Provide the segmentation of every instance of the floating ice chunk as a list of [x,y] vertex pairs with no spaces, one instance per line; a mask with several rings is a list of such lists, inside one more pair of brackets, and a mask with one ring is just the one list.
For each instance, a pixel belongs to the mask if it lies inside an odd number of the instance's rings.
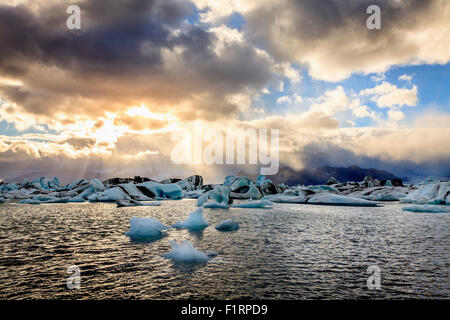
[[295,196],[275,195],[271,195],[263,198],[263,200],[268,200],[272,202],[279,203],[306,203],[307,199],[307,197],[303,196]]
[[340,191],[334,187],[330,185],[311,185],[306,188],[306,189],[311,191],[318,192],[329,192],[340,193]]
[[378,206],[378,203],[367,200],[349,196],[338,195],[334,194],[326,193],[318,193],[318,194],[311,195],[307,201],[308,204],[332,205],[356,206]]
[[105,188],[103,184],[99,179],[95,178],[96,179],[92,179],[89,184],[93,188],[94,192],[101,192],[105,190]]
[[409,205],[401,208],[403,211],[420,212],[426,212],[441,213],[445,213],[450,212],[450,210],[444,206],[428,205]]
[[131,238],[136,239],[142,239],[159,237],[163,235],[162,231],[167,230],[172,228],[165,225],[156,219],[151,217],[149,218],[135,217],[130,218],[130,230],[125,233],[125,235]]
[[232,184],[237,178],[235,175],[230,175],[226,177],[224,182],[223,185],[224,186],[231,186]]
[[252,181],[246,177],[239,177],[232,185],[231,187],[230,198],[239,199],[261,199],[262,197],[261,193]]
[[298,196],[298,191],[293,189],[287,189],[283,191],[283,195],[286,196]]
[[236,222],[230,219],[229,220],[225,220],[219,223],[215,228],[220,231],[234,231],[239,229],[239,223]]
[[399,201],[399,198],[395,195],[391,193],[377,193],[379,194],[375,194],[364,197],[369,200],[376,201]]
[[35,200],[44,201],[52,200],[56,198],[56,197],[51,196],[43,194],[39,195],[33,195],[31,198]]
[[117,187],[106,190],[99,194],[96,193],[89,196],[88,200],[92,202],[114,202],[118,200],[129,200],[131,199],[121,188]]
[[173,227],[177,228],[196,229],[203,229],[209,226],[210,225],[203,217],[203,207],[200,207],[191,213],[185,221],[180,221],[174,224]]
[[386,181],[384,186],[393,186],[392,182],[390,181],[392,180],[388,180]]
[[41,203],[65,203],[70,202],[68,201],[72,198],[68,197],[62,197],[60,198],[56,198],[44,201]]
[[23,204],[41,204],[42,202],[38,200],[32,199],[26,199],[19,201],[16,203]]
[[421,185],[419,185],[417,189],[409,193],[402,199],[401,198],[401,202],[406,203],[410,203],[425,204],[436,196],[439,188],[439,183],[430,183],[432,182]]
[[194,175],[188,177],[183,180],[178,181],[177,184],[184,190],[188,191],[201,190],[203,185],[203,177],[198,175]]
[[130,196],[135,200],[142,201],[149,201],[153,200],[152,198],[145,195],[139,190],[135,184],[131,183],[126,183],[128,184],[119,184],[120,189],[121,188]]
[[171,244],[172,249],[171,251],[162,255],[163,257],[177,261],[181,262],[198,263],[204,263],[210,261],[208,255],[203,252],[198,250],[194,247],[190,241],[186,240],[183,243],[179,244],[173,240],[169,240],[170,246]]
[[208,201],[208,194],[208,193],[201,196],[197,199],[197,206],[204,206],[202,205]]
[[72,198],[67,201],[70,202],[74,202],[78,203],[85,202],[88,200],[85,199],[80,195],[77,196]]
[[328,185],[338,184],[339,182],[336,178],[332,177],[330,177],[325,184]]
[[450,194],[450,182],[441,182],[436,185],[436,187],[434,196],[430,201],[429,199],[428,204],[446,204],[446,200]]
[[151,181],[146,181],[148,182],[144,182],[137,185],[139,187],[144,187],[152,193],[157,197],[167,198],[174,199],[182,199],[183,195],[181,187],[177,184],[176,183],[168,184],[164,184]]
[[203,205],[204,208],[217,209],[228,209],[229,207],[229,205],[228,204],[223,202],[219,203],[215,201],[211,201],[204,204]]
[[135,200],[130,199],[132,200],[118,200],[116,201],[117,207],[124,207],[143,206],[160,206],[161,204],[161,202],[157,201],[144,201],[140,202]]
[[197,199],[202,196],[203,196],[204,192],[204,190],[195,190],[191,191],[188,191],[184,193],[184,197],[189,198]]
[[250,200],[247,202],[245,202],[233,205],[233,207],[240,208],[272,208],[273,206],[273,202],[268,200],[258,200],[252,201],[254,200]]

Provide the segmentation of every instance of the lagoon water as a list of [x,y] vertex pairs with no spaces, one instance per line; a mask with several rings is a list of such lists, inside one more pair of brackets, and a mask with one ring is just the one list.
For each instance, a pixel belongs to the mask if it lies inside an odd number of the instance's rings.
[[[169,230],[166,237],[153,242],[133,242],[124,234],[129,228],[129,220],[132,216],[153,217],[166,224],[172,224],[187,217],[196,207],[195,200],[165,201],[161,207],[140,207],[116,208],[115,204],[95,203],[30,205],[9,204],[0,206],[0,299],[230,299],[234,298],[251,299],[355,299],[450,298],[449,269],[450,215],[443,213],[417,213],[401,211],[401,204],[389,203],[373,208],[321,206],[294,204],[275,204],[274,209],[204,209],[204,216],[212,225],[201,232],[190,232],[186,230]],[[159,255],[170,251],[169,238],[180,242],[189,239],[198,250],[216,252],[218,256],[206,264],[194,265],[172,262]],[[367,286],[367,267],[375,264],[380,268],[381,289],[369,290]],[[81,269],[80,289],[67,289],[66,282],[68,277],[67,268],[74,265]],[[240,229],[234,232],[220,232],[213,227],[224,219],[233,219],[240,223]]]

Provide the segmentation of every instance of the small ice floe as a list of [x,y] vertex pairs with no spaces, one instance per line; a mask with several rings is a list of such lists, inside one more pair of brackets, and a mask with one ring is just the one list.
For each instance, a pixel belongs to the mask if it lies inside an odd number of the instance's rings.
[[24,199],[22,200],[17,202],[17,203],[22,204],[41,204],[42,202],[43,201],[32,199]]
[[217,209],[228,209],[229,207],[229,205],[228,204],[223,202],[219,203],[215,201],[211,201],[204,204],[203,205],[204,208]]
[[186,240],[180,244],[172,240],[168,240],[173,250],[167,253],[161,255],[163,257],[174,260],[174,261],[192,263],[204,263],[209,261],[210,257],[205,253],[196,249],[190,241]]
[[450,210],[444,206],[430,205],[409,205],[401,208],[403,211],[418,212],[423,212],[442,213],[446,213],[450,212]]
[[229,220],[225,220],[219,223],[215,228],[220,231],[235,231],[239,229],[239,223],[236,222],[230,219]]
[[132,200],[118,200],[116,201],[117,207],[124,207],[143,206],[160,206],[161,204],[161,202],[157,201],[138,201],[134,200],[130,199]]
[[271,208],[273,207],[273,203],[272,201],[261,199],[263,200],[249,200],[249,201],[233,205],[233,207],[238,208]]
[[150,218],[132,217],[130,220],[130,230],[125,233],[125,235],[133,239],[141,240],[145,239],[158,238],[164,235],[163,231],[166,230],[171,229],[171,227],[165,225],[156,219],[151,217]]
[[191,213],[185,221],[180,221],[174,224],[173,227],[177,228],[196,229],[203,229],[209,226],[210,224],[204,219],[203,214],[203,207],[200,207]]

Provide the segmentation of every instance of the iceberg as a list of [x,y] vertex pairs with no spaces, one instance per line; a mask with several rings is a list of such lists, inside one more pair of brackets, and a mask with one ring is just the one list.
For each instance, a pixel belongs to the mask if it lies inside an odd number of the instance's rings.
[[136,185],[138,186],[136,187],[143,187],[156,197],[166,198],[173,199],[182,199],[183,195],[181,187],[178,184],[174,183],[164,184],[151,181],[147,181]]
[[117,207],[124,207],[143,206],[160,206],[161,204],[161,202],[157,201],[144,201],[140,202],[135,200],[130,199],[132,200],[118,200],[116,201]]
[[26,199],[19,201],[16,203],[23,204],[41,204],[42,202],[38,200],[32,199]]
[[233,207],[238,208],[271,208],[273,207],[273,203],[272,201],[261,199],[263,200],[255,200],[257,201],[250,200],[247,202],[240,203],[235,205],[233,205]]
[[229,220],[225,220],[219,223],[215,228],[216,229],[220,231],[235,231],[239,229],[239,223],[236,222],[230,219]]
[[118,186],[126,193],[135,200],[142,201],[149,201],[153,200],[152,198],[145,195],[139,190],[135,184],[131,183],[126,183],[128,184],[119,184]]
[[203,204],[205,204],[208,200],[208,194],[208,193],[201,196],[197,199],[197,206],[203,206]]
[[204,219],[203,214],[203,207],[200,207],[191,213],[185,221],[180,221],[174,224],[173,227],[177,228],[196,229],[203,229],[209,226],[210,224]]
[[186,240],[180,244],[172,240],[168,241],[173,249],[169,252],[161,255],[161,256],[178,262],[199,263],[204,263],[210,261],[208,255],[203,252],[198,250],[194,247],[190,241]]
[[131,200],[131,199],[122,189],[118,187],[114,187],[98,194],[96,193],[93,194],[88,197],[88,200],[92,202],[114,202],[118,200]]
[[392,180],[388,180],[386,181],[384,186],[393,186],[392,182],[390,181]]
[[211,201],[204,204],[203,205],[204,208],[217,209],[228,209],[229,207],[230,206],[226,203],[222,202],[219,203],[215,201]]
[[70,202],[68,201],[72,198],[68,197],[62,197],[60,198],[56,198],[44,201],[41,203],[65,203]]
[[334,194],[326,193],[319,193],[309,197],[306,203],[310,204],[327,205],[355,206],[374,207],[379,205],[378,203],[367,200],[349,196],[338,195]]
[[259,175],[256,180],[255,184],[259,189],[262,193],[264,195],[268,195],[277,194],[281,192],[281,189],[274,184],[273,184],[271,180],[266,178],[264,175]]
[[239,199],[261,199],[262,197],[261,193],[255,185],[249,178],[245,177],[238,177],[232,184],[230,190],[231,190],[230,194],[230,198]]
[[401,202],[405,203],[426,204],[446,204],[448,197],[450,194],[450,182],[436,182],[430,178],[419,184],[417,189],[408,194],[403,198],[402,197]]
[[165,225],[156,219],[151,217],[147,218],[135,217],[130,218],[130,230],[125,233],[125,235],[133,239],[140,239],[157,238],[163,235],[162,231],[167,230],[172,228]]
[[339,184],[339,181],[333,177],[330,177],[325,184],[328,185]]
[[409,206],[402,207],[403,212],[404,211],[417,212],[423,212],[442,213],[446,213],[450,212],[450,210],[447,208],[443,206],[429,205],[407,205]]
[[305,196],[295,196],[275,195],[270,195],[272,196],[267,196],[262,199],[267,200],[268,200],[272,202],[279,203],[306,203],[306,202],[308,198]]
[[95,178],[90,181],[89,185],[93,188],[94,192],[101,192],[105,190],[105,188],[103,184],[99,179]]
[[189,177],[188,177],[183,180],[177,182],[177,183],[183,190],[190,191],[201,190],[203,185],[203,177],[198,175],[194,175]]

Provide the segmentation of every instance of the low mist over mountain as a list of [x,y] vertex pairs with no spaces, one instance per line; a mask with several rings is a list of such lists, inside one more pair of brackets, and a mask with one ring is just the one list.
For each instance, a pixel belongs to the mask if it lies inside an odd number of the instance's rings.
[[374,168],[366,169],[354,165],[349,167],[339,167],[325,166],[314,168],[308,168],[296,171],[288,167],[284,167],[280,169],[277,175],[270,177],[273,182],[277,184],[282,183],[289,185],[293,185],[302,184],[307,185],[324,184],[331,176],[341,182],[350,181],[361,181],[368,175],[375,179],[381,180],[398,178],[393,174],[384,170],[379,170]]

